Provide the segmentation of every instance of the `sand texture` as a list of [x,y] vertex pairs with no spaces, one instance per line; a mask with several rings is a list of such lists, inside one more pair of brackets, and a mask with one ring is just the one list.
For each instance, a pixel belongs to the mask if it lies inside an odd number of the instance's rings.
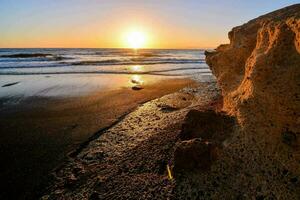
[[167,165],[172,166],[174,149],[179,138],[182,122],[187,112],[191,109],[197,109],[206,106],[211,102],[218,98],[218,90],[213,83],[209,84],[202,84],[195,88],[188,88],[180,91],[149,102],[141,106],[136,110],[128,115],[119,123],[110,129],[102,133],[101,137],[91,142],[60,169],[54,172],[54,182],[50,184],[49,193],[42,198],[47,199],[86,199],[90,198],[95,199],[163,199],[174,198],[174,191],[176,183],[175,179],[169,180],[167,170]]

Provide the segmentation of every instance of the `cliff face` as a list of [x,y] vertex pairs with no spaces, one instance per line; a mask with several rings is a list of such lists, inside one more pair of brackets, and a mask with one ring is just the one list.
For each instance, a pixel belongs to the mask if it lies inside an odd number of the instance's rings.
[[[268,14],[252,20],[245,24],[234,28],[229,33],[230,44],[221,45],[213,52],[206,52],[206,60],[217,79],[218,84],[222,91],[223,99],[223,110],[229,114],[236,117],[241,127],[241,132],[233,134],[233,137],[222,158],[222,163],[227,163],[231,166],[239,165],[239,171],[224,170],[229,174],[237,179],[242,179],[248,175],[255,177],[255,181],[245,180],[238,184],[248,183],[248,188],[264,188],[261,192],[266,196],[278,196],[290,199],[300,199],[300,169],[299,165],[300,159],[300,3]],[[254,189],[245,189],[244,194],[254,195],[260,193]],[[239,187],[233,183],[232,187]],[[242,176],[236,175],[239,172]]]
[[300,3],[268,14],[252,20],[245,24],[234,28],[229,33],[230,44],[219,46],[215,52],[206,52],[206,59],[208,64],[217,78],[219,86],[221,87],[224,98],[224,110],[233,115],[236,115],[242,124],[247,124],[247,121],[267,122],[278,131],[285,129],[295,132],[299,131],[300,121],[300,59]]

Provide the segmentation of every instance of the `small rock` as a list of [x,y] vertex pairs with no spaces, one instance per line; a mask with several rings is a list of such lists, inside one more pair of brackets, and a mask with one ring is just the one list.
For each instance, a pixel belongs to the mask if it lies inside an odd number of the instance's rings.
[[140,90],[144,88],[140,85],[136,85],[131,88],[134,90]]
[[133,79],[130,81],[135,84],[139,84],[141,82],[137,81],[139,80]]

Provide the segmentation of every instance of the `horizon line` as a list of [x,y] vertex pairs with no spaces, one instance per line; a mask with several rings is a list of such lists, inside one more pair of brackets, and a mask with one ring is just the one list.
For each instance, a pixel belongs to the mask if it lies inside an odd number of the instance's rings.
[[176,50],[190,50],[207,49],[214,49],[217,47],[204,47],[186,48],[141,48],[135,49],[131,48],[119,47],[0,47],[0,49],[124,49],[141,50]]

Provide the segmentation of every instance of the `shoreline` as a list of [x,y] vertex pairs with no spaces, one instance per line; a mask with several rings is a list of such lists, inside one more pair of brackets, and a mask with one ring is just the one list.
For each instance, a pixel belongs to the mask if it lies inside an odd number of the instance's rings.
[[45,178],[52,169],[57,168],[70,153],[75,151],[83,144],[90,140],[100,131],[118,122],[119,118],[131,112],[140,105],[150,100],[175,92],[184,87],[192,87],[196,84],[193,80],[187,79],[170,79],[150,84],[144,85],[142,90],[136,91],[130,88],[124,88],[102,92],[94,92],[88,95],[77,97],[58,98],[36,97],[27,98],[16,104],[8,105],[1,104],[0,124],[1,140],[1,163],[4,163],[1,168],[1,176],[2,180],[11,180],[6,185],[4,189],[6,193],[0,195],[4,197],[18,194],[19,197],[31,195],[31,191],[45,183],[48,178]]

